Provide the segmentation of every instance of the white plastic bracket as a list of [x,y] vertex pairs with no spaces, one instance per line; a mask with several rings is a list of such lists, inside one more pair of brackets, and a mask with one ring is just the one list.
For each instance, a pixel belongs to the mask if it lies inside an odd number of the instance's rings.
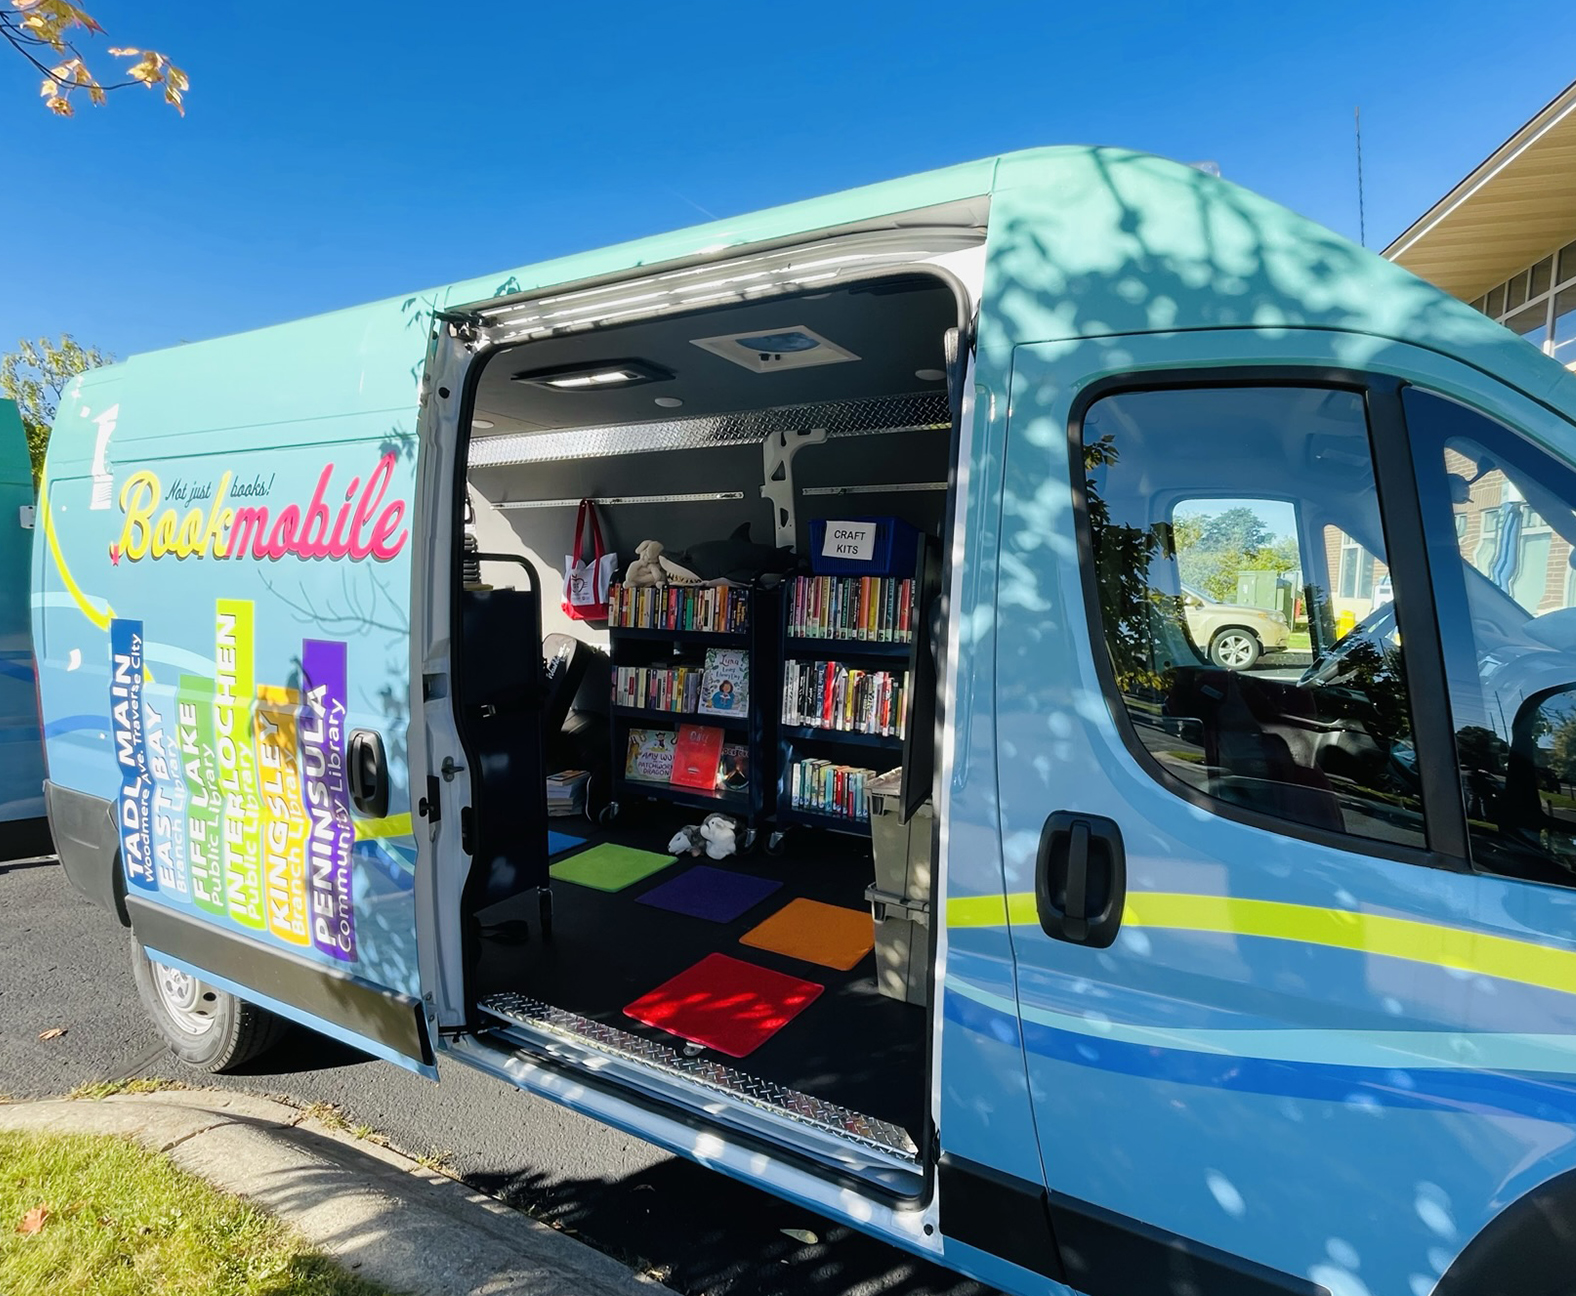
[[776,547],[796,548],[795,495],[791,462],[797,451],[805,446],[824,443],[828,437],[828,430],[825,426],[811,429],[800,429],[770,433],[763,441],[764,481],[760,494],[772,503]]

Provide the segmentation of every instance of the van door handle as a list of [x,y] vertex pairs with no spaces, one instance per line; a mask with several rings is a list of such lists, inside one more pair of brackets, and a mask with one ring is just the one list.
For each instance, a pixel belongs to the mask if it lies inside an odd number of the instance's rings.
[[379,734],[372,730],[358,729],[350,733],[347,752],[347,775],[352,802],[358,812],[370,818],[383,818],[387,816],[389,801],[389,782],[383,742]]
[[1109,947],[1115,939],[1122,918],[1126,886],[1125,850],[1119,826],[1108,818],[1062,811],[1049,815],[1040,836],[1036,865],[1035,892],[1038,918],[1045,933],[1055,939],[1100,948]]

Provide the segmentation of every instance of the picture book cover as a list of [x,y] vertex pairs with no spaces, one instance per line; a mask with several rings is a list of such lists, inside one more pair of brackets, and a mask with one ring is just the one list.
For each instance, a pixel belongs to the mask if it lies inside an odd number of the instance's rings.
[[716,788],[724,735],[720,728],[702,725],[686,724],[679,728],[671,762],[671,783],[707,792]]
[[740,743],[723,743],[717,775],[717,787],[729,790],[742,791],[748,789],[750,774],[750,756],[748,744]]
[[675,735],[669,730],[630,729],[625,774],[627,778],[655,782],[670,782],[674,773]]
[[749,656],[745,650],[712,648],[707,650],[700,694],[699,712],[703,714],[729,716],[747,716],[749,708]]

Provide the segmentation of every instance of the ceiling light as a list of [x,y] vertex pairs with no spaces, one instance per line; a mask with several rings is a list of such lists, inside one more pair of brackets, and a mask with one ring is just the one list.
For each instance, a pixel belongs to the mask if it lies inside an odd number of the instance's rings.
[[666,396],[655,398],[654,403],[659,407],[672,409],[681,407],[684,403],[682,399],[675,397]]
[[932,368],[922,368],[915,371],[915,376],[921,380],[929,382],[939,382],[945,380],[946,374],[944,370]]
[[472,427],[475,429],[493,429],[496,425],[491,421],[480,419],[472,419]]
[[652,382],[670,380],[674,374],[659,366],[638,360],[620,360],[589,365],[565,366],[541,370],[520,372],[513,375],[512,381],[563,391],[578,391],[622,388]]

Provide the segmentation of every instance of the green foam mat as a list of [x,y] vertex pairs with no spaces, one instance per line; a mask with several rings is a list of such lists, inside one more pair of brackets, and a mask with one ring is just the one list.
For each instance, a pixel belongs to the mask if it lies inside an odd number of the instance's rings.
[[611,843],[603,843],[551,865],[550,874],[554,880],[571,883],[607,892],[620,891],[674,863],[674,856],[657,854]]

